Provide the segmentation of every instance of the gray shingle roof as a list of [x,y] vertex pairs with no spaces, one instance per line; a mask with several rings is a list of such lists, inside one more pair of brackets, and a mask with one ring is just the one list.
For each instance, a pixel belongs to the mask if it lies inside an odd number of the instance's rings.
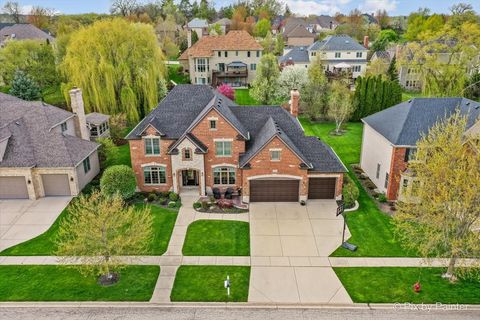
[[19,40],[33,39],[42,40],[46,40],[53,41],[54,39],[52,36],[40,29],[30,24],[15,24],[10,26],[6,26],[0,29],[0,41],[3,41],[5,37],[12,38],[13,33],[15,35],[14,39]]
[[376,51],[373,55],[371,59],[371,60],[380,59],[384,60],[385,61],[390,62],[391,60],[390,53],[386,51]]
[[281,63],[285,63],[290,61],[298,63],[303,63],[301,62],[309,63],[309,55],[307,49],[307,47],[293,47],[289,52],[282,56],[277,59]]
[[467,128],[469,128],[480,118],[480,103],[464,98],[414,98],[414,99],[404,102],[384,110],[362,119],[363,122],[367,124],[383,136],[394,145],[399,146],[415,146],[417,142],[423,134],[427,134],[430,128],[436,123],[452,115],[459,109],[461,114],[468,116],[468,121]]
[[0,167],[71,167],[75,166],[92,152],[100,146],[96,143],[71,136],[64,135],[55,130],[51,130],[52,126],[57,125],[73,116],[73,113],[36,101],[25,101],[9,95],[0,93],[0,128],[7,128],[11,133],[3,159],[0,163]]
[[189,22],[188,22],[187,26],[190,28],[204,28],[208,27],[208,23],[207,20],[196,18],[194,18],[194,19]]
[[330,16],[324,15],[319,15],[321,16],[317,16],[315,21],[318,24],[323,28],[330,29],[331,26],[338,25],[338,23],[335,19],[335,18]]
[[332,51],[346,51],[350,50],[355,51],[353,50],[359,51],[363,50],[366,51],[367,49],[360,44],[355,40],[349,36],[345,35],[330,35],[321,41],[317,41],[310,46],[308,50]]
[[303,25],[297,25],[287,34],[284,35],[287,37],[291,37],[310,38],[314,38],[315,36],[315,35],[308,31],[306,27]]
[[237,117],[244,125],[246,129],[250,132],[250,139],[246,145],[247,153],[250,148],[255,148],[257,139],[264,140],[264,134],[262,131],[270,117],[272,118],[282,131],[282,137],[285,142],[293,144],[298,151],[312,166],[311,171],[330,172],[346,172],[346,169],[338,157],[331,148],[317,138],[305,136],[302,128],[297,119],[290,115],[288,111],[278,106],[231,106],[230,108]]
[[100,125],[105,122],[109,120],[110,116],[108,115],[103,114],[95,112],[93,112],[86,115],[86,122],[94,125]]

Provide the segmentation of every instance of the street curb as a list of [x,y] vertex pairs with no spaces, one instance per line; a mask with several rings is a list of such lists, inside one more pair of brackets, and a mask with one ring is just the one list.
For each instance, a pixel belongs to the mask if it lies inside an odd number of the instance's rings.
[[[114,307],[119,308],[194,308],[217,309],[358,309],[381,310],[389,310],[393,309],[400,310],[413,310],[422,308],[435,310],[439,308],[439,305],[433,304],[389,303],[385,304],[376,303],[372,304],[364,303],[342,304],[280,304],[238,303],[234,302],[228,303],[193,303],[184,302],[172,303],[129,302],[0,302],[0,309],[9,308],[110,308]],[[463,311],[480,311],[480,305],[450,304],[441,304],[441,309]]]

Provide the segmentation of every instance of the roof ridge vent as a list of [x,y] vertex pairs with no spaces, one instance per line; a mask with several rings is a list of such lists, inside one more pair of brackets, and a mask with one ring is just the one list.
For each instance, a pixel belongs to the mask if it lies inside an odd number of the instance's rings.
[[469,106],[470,104],[470,102],[466,102],[466,105]]

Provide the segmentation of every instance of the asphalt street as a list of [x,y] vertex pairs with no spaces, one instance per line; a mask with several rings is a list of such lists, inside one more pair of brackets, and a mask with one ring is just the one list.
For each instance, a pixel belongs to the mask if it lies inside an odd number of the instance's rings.
[[408,306],[404,308],[390,307],[378,309],[360,308],[281,308],[243,307],[239,308],[209,307],[158,307],[154,306],[136,307],[115,306],[111,307],[68,307],[64,306],[48,307],[18,307],[0,306],[0,319],[10,319],[40,320],[44,319],[55,320],[65,319],[74,320],[88,320],[92,319],[109,320],[137,319],[142,320],[160,319],[165,320],[234,320],[238,319],[261,320],[302,320],[325,319],[331,320],[344,319],[374,319],[403,320],[432,319],[439,320],[450,319],[454,320],[465,319],[480,320],[480,310],[459,310],[429,309],[426,305],[423,309],[409,310]]

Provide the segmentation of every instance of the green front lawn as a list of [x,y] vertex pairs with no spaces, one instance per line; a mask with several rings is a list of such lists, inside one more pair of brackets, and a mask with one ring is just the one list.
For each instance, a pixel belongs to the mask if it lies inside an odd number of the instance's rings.
[[82,276],[79,271],[71,267],[63,266],[11,265],[13,266],[0,266],[0,301],[150,301],[160,270],[159,266],[129,266],[120,271],[120,281],[113,286],[101,286],[97,284],[97,279],[91,276],[87,277]]
[[188,75],[185,75],[181,72],[179,72],[181,65],[167,65],[168,77],[168,79],[173,81],[177,84],[186,84],[190,83],[190,79]]
[[[68,206],[60,215],[48,231],[37,237],[7,249],[1,252],[0,255],[7,256],[43,256],[54,255],[57,247],[56,246],[55,241],[61,221],[68,215]],[[149,255],[161,255],[166,251],[173,229],[177,215],[177,211],[173,209],[167,209],[155,206],[150,206],[153,218],[154,234],[155,232],[154,238],[151,244]],[[136,204],[134,205],[140,209],[144,204]]]
[[187,256],[250,256],[249,228],[249,224],[246,222],[219,220],[199,220],[189,225],[183,248],[183,254]]
[[260,105],[260,103],[250,96],[250,92],[249,94],[250,89],[235,89],[235,102],[239,105]]
[[[390,257],[415,256],[415,253],[408,252],[401,247],[394,235],[394,228],[391,218],[379,210],[375,203],[362,188],[352,173],[351,176],[358,185],[360,192],[360,196],[358,200],[360,207],[357,211],[346,213],[347,223],[352,236],[348,241],[358,246],[357,252],[352,252],[340,247],[331,256],[385,256]],[[346,166],[360,162],[360,157],[363,127],[362,123],[350,122],[345,124],[344,129],[347,131],[341,136],[336,136],[330,134],[335,127],[334,123],[312,123],[306,118],[299,118],[305,130],[306,134],[316,136],[326,143],[331,146]]]
[[304,117],[300,117],[300,121],[305,131],[306,135],[319,137],[323,141],[332,147],[344,163],[346,165],[360,163],[360,157],[363,128],[363,124],[359,122],[349,122],[344,125],[344,129],[346,130],[345,134],[338,136],[329,134],[335,129],[335,123],[314,123]]
[[[441,274],[446,271],[442,268],[382,267],[358,267],[354,268],[334,268],[337,275],[354,302],[359,303],[405,303],[403,302],[434,304],[438,302],[445,304],[480,304],[480,282],[461,280],[454,284],[445,279],[441,278]],[[412,290],[412,286],[418,281],[420,281],[421,289],[421,293],[416,293]]]
[[[171,301],[206,302],[247,302],[248,298],[250,271],[250,267],[240,266],[181,266],[177,271],[171,295]],[[227,274],[230,278],[231,288],[231,292],[228,298],[227,292],[224,286],[224,280],[226,280]]]

